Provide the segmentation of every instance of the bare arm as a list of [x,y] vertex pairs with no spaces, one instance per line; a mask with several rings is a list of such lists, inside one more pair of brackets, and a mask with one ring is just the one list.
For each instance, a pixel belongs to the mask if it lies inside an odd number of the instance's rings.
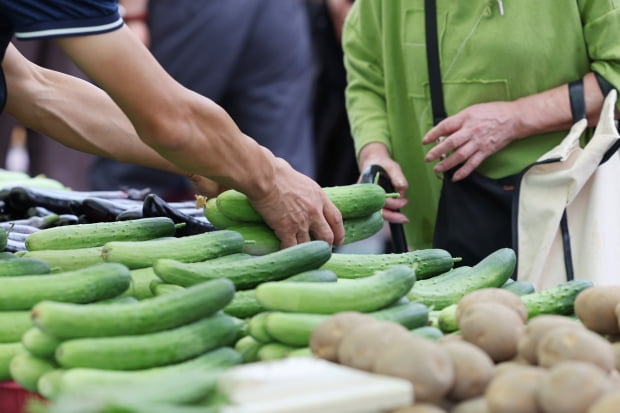
[[[455,151],[435,166],[436,172],[443,172],[463,163],[465,164],[454,174],[454,181],[465,178],[481,164],[484,159],[507,145],[512,141],[536,134],[569,129],[572,124],[572,119],[567,84],[510,102],[493,102],[473,105],[452,116],[445,119],[429,131],[423,139],[424,144],[436,142],[442,137],[447,137],[427,153],[425,161],[436,161],[449,152]],[[593,73],[589,73],[583,78],[588,120],[590,126],[596,125],[604,99]]]
[[296,171],[285,161],[274,156],[269,150],[242,133],[225,111],[209,99],[183,87],[167,74],[146,48],[127,27],[105,34],[57,39],[59,45],[85,73],[106,91],[130,120],[141,139],[163,157],[178,167],[195,175],[208,177],[227,187],[243,191],[286,247],[309,240],[311,235],[338,245],[344,237],[341,214],[328,199],[316,182]]

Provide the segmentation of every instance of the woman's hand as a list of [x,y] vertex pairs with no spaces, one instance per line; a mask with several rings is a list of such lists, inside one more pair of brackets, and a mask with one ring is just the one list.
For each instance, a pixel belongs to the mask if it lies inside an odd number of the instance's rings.
[[444,172],[457,166],[463,164],[454,174],[453,181],[462,180],[477,168],[487,157],[501,149],[517,138],[519,125],[516,108],[514,102],[492,102],[473,105],[452,116],[448,117],[435,126],[423,137],[422,144],[438,143],[426,154],[425,161],[430,162],[442,159],[433,169],[437,172]]
[[392,159],[385,145],[381,143],[370,143],[363,147],[359,156],[359,165],[361,172],[372,165],[377,165],[382,167],[386,172],[394,189],[401,195],[397,198],[387,198],[385,206],[383,210],[384,219],[389,222],[402,224],[408,222],[407,218],[404,214],[397,212],[409,202],[405,196],[408,184],[406,179],[399,164]]

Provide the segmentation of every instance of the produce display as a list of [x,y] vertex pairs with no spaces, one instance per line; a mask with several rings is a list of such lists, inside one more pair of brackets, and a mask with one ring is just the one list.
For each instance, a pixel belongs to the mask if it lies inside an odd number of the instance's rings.
[[[286,359],[320,360],[375,376],[396,378],[410,385],[411,397],[392,413],[437,412],[613,412],[620,403],[620,324],[620,286],[598,286],[578,278],[537,292],[530,283],[511,279],[516,263],[515,251],[506,247],[493,252],[474,266],[459,266],[459,258],[440,248],[384,254],[347,254],[335,252],[326,242],[315,240],[284,249],[241,192],[227,191],[212,199],[170,204],[145,191],[77,192],[43,180],[48,187],[29,186],[23,175],[15,186],[7,182],[0,195],[0,384],[12,382],[48,400],[30,403],[31,413],[150,412],[236,412],[235,386],[224,386],[242,365],[272,363]],[[391,195],[374,183],[323,189],[343,214],[348,243],[376,234],[384,225],[380,210]]]

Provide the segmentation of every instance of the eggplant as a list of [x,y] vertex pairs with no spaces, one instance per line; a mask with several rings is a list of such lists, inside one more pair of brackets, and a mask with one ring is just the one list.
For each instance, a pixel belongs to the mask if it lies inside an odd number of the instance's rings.
[[148,194],[143,203],[143,208],[142,212],[144,217],[152,217],[163,216],[168,217],[178,224],[183,222],[185,225],[178,227],[175,233],[176,237],[198,234],[217,230],[217,228],[206,220],[201,220],[186,214],[171,206],[160,197],[155,194]]

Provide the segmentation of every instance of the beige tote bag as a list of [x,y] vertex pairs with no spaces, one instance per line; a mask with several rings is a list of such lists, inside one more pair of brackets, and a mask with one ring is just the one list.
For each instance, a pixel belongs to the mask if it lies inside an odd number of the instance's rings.
[[614,110],[618,92],[612,90],[606,98],[599,121],[592,138],[582,149],[578,141],[588,125],[585,119],[575,123],[563,142],[547,153],[525,171],[518,189],[517,232],[517,279],[529,281],[539,290],[573,279],[591,280],[596,285],[620,285],[620,156],[617,149],[620,137],[614,121]]

